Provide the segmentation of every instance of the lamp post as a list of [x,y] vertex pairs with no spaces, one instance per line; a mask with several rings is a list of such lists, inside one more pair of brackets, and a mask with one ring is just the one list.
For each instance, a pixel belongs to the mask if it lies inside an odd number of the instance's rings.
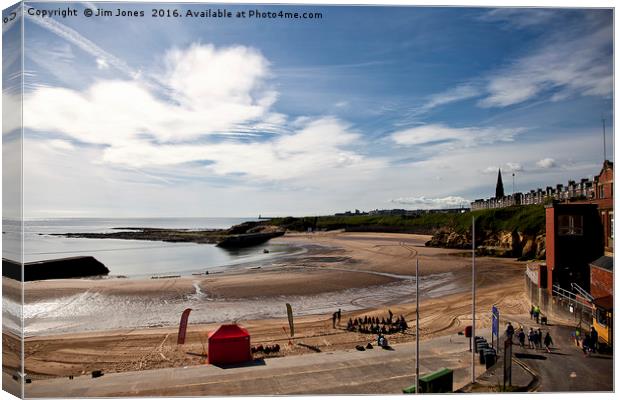
[[472,352],[471,369],[472,373],[471,378],[471,382],[475,383],[476,378],[475,371],[475,366],[476,350],[474,346],[475,342],[475,338],[476,308],[475,310],[476,305],[475,294],[476,288],[475,281],[476,277],[475,268],[475,218],[476,217],[472,216],[472,334]]
[[419,392],[419,261],[416,253],[416,356],[415,377],[416,375],[415,382],[415,393],[418,394]]

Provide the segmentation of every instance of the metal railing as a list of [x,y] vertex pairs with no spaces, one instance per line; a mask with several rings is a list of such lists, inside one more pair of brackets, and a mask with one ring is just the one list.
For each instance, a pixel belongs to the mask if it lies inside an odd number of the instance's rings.
[[594,305],[589,301],[583,301],[577,297],[577,295],[571,291],[562,288],[557,284],[553,284],[553,295],[564,299],[570,302],[578,304],[582,306],[590,308]]
[[594,299],[592,295],[575,283],[571,283],[571,287],[573,290],[575,292],[586,299],[590,302],[593,302]]

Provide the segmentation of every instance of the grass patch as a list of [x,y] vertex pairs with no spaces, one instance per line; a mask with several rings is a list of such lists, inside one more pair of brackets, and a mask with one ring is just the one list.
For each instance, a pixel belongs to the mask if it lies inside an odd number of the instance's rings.
[[291,217],[271,219],[268,223],[294,231],[305,231],[315,227],[320,230],[330,230],[343,229],[349,231],[417,233],[422,234],[430,234],[441,229],[449,229],[459,233],[464,233],[471,230],[471,217],[475,215],[477,229],[487,231],[517,231],[528,234],[536,234],[544,232],[545,226],[545,211],[542,205],[511,207],[462,213],[445,214],[441,213],[423,214],[416,216],[394,215],[390,216],[370,215],[332,216],[303,217],[299,218]]

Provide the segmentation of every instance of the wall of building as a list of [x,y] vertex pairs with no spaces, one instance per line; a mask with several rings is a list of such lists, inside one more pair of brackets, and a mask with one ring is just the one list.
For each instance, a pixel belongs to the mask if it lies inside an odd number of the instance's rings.
[[[571,290],[571,283],[576,283],[588,292],[590,284],[590,277],[589,264],[604,254],[603,241],[603,229],[596,205],[584,204],[553,204],[546,208],[546,262],[549,272],[548,278],[549,286],[558,283],[563,289]],[[558,221],[561,216],[583,217],[582,234],[574,234],[560,235]]]
[[591,278],[591,284],[590,293],[595,299],[611,295],[613,295],[613,272],[605,269],[594,266],[591,266],[590,274]]
[[565,322],[589,328],[592,323],[592,308],[572,301],[555,296],[546,290],[539,288],[526,274],[525,279],[525,293],[531,304],[539,306],[542,314],[552,320],[561,320]]

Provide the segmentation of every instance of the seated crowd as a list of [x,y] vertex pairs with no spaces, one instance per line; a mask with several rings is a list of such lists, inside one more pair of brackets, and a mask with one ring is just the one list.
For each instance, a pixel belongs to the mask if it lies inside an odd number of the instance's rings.
[[269,345],[263,346],[264,345],[252,346],[251,349],[252,354],[261,352],[265,354],[276,353],[280,352],[280,348],[279,344],[272,345],[274,346]]
[[393,319],[393,315],[391,312],[388,318],[382,318],[371,316],[372,317],[364,316],[363,318],[359,317],[354,319],[349,319],[347,323],[347,331],[355,331],[366,334],[391,334],[399,332],[404,332],[409,328],[405,319],[401,314],[398,318]]

